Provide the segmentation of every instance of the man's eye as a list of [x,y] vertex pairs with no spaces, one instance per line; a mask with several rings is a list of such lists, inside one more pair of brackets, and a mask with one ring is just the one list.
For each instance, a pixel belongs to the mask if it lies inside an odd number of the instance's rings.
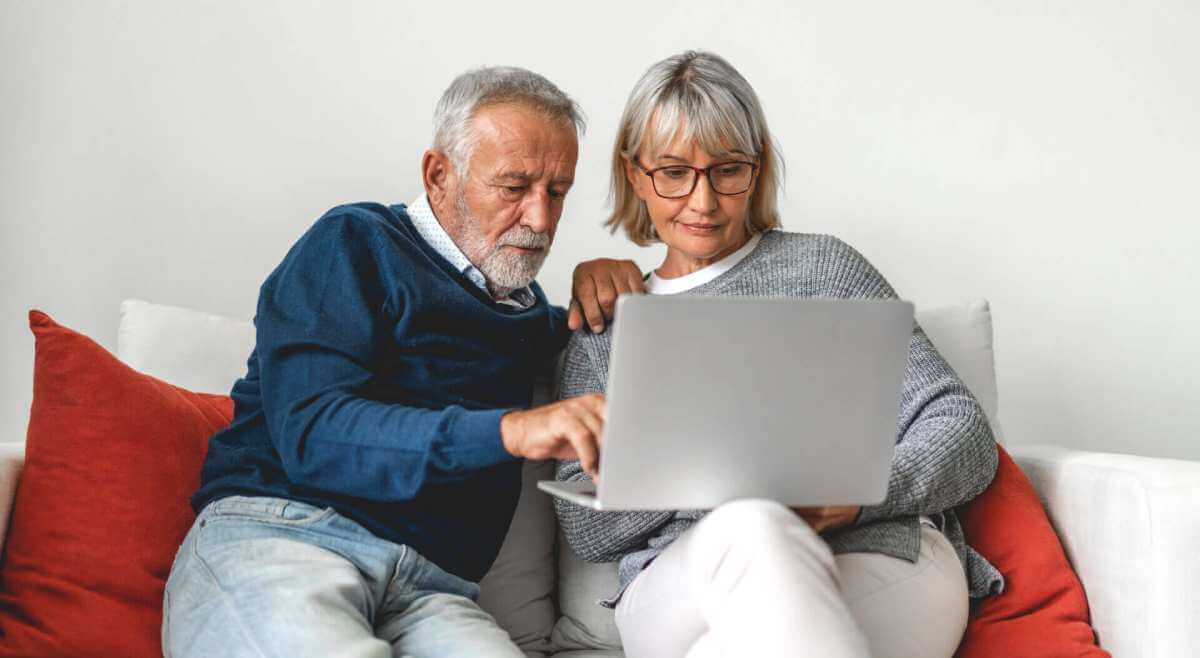
[[561,199],[565,197],[566,193],[565,191],[551,190],[549,192],[549,196],[554,199]]
[[522,194],[526,188],[524,186],[505,186],[506,191],[512,194]]

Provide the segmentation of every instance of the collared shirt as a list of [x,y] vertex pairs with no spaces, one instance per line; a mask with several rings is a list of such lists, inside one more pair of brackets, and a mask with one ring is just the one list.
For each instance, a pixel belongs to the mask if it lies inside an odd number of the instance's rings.
[[[470,261],[441,225],[428,202],[426,195],[423,193],[407,207],[406,211],[414,226],[422,238],[440,255],[469,280],[491,297],[484,274]],[[520,289],[512,291],[507,298],[495,299],[498,303],[508,304],[523,309],[529,308],[536,303],[536,297],[528,285]]]

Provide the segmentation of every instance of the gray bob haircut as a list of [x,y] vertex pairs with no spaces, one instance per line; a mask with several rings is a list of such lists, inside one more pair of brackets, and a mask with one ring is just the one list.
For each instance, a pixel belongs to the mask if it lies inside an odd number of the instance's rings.
[[749,235],[780,227],[777,198],[782,181],[782,158],[769,132],[761,105],[755,91],[736,69],[720,56],[703,51],[688,51],[653,64],[635,85],[628,99],[620,122],[612,156],[611,183],[612,214],[604,224],[614,232],[620,227],[635,244],[645,246],[659,241],[645,204],[636,195],[626,175],[626,163],[642,156],[657,157],[676,136],[687,144],[694,140],[709,154],[739,152],[757,161],[758,169],[746,220]]
[[525,105],[549,118],[571,126],[581,137],[586,126],[582,111],[577,103],[546,78],[534,72],[519,67],[486,67],[465,72],[454,79],[441,97],[435,109],[433,147],[448,154],[459,176],[465,179],[468,165],[477,141],[472,129],[472,121],[478,111],[487,106],[511,103]]

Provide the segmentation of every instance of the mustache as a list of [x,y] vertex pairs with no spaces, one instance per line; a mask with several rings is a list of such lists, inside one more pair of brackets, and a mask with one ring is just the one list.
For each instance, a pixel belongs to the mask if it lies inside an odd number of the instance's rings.
[[498,243],[503,246],[507,245],[525,248],[549,248],[551,241],[549,233],[537,233],[525,226],[517,226],[505,233]]

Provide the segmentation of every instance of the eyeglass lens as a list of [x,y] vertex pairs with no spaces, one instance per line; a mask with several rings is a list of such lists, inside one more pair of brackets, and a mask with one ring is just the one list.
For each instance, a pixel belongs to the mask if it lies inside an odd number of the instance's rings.
[[[748,163],[733,162],[711,166],[706,173],[713,188],[719,194],[738,194],[749,189],[754,168]],[[693,190],[696,183],[697,172],[689,166],[669,166],[654,171],[652,178],[656,192],[662,197],[680,197],[689,195]]]

